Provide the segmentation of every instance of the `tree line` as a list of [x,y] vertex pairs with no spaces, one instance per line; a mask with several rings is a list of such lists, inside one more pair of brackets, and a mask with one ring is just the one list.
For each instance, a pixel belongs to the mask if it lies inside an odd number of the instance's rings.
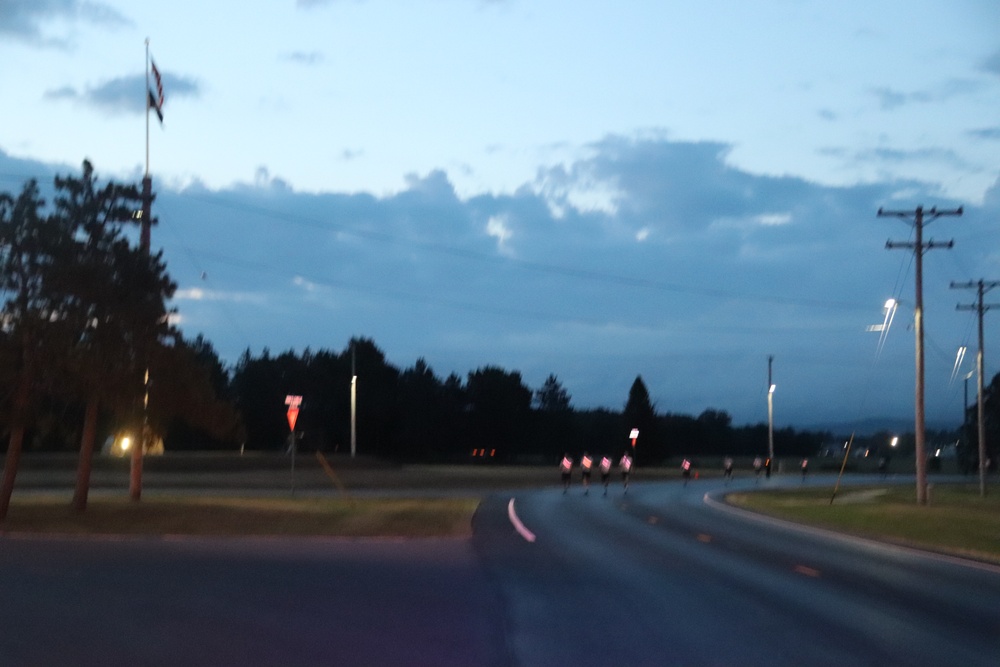
[[[402,371],[388,362],[373,340],[355,337],[342,351],[288,351],[275,356],[265,349],[258,357],[246,350],[232,371],[231,394],[245,423],[248,449],[275,449],[289,446],[289,426],[285,419],[284,402],[286,395],[303,396],[296,424],[297,448],[346,453],[350,442],[350,394],[352,378],[356,376],[356,441],[360,453],[404,461],[439,462],[553,462],[565,453],[620,454],[633,447],[628,435],[637,427],[639,435],[634,452],[638,465],[658,465],[679,454],[748,456],[767,453],[767,425],[734,427],[727,412],[711,409],[696,416],[656,412],[642,377],[637,375],[622,410],[572,408],[570,394],[554,374],[535,390],[526,385],[520,373],[495,366],[483,366],[462,377],[454,373],[442,378],[421,358]],[[784,429],[775,431],[775,448],[788,456],[811,455],[829,435]]]

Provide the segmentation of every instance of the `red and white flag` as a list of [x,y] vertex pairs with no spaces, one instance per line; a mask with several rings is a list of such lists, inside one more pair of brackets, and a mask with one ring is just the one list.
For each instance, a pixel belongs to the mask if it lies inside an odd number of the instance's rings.
[[156,113],[160,122],[163,123],[163,114],[162,109],[164,101],[164,97],[162,79],[159,71],[156,66],[154,61],[150,58],[151,70],[153,75],[156,91],[155,95],[151,88],[148,92],[148,107],[152,108]]

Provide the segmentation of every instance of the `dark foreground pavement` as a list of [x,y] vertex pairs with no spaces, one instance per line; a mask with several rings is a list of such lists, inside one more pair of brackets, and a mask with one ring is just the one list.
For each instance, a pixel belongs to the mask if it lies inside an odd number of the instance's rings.
[[507,665],[502,613],[494,589],[485,578],[468,541],[451,539],[406,541],[306,539],[95,539],[15,538],[0,537],[0,665],[7,667],[54,665],[218,666],[441,665]]

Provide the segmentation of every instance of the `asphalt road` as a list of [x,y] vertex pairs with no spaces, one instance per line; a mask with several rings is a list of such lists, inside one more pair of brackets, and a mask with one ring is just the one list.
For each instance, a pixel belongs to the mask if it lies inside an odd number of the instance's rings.
[[[811,531],[804,532],[776,522],[756,520],[706,504],[704,496],[724,483],[706,480],[683,486],[677,483],[633,486],[627,496],[615,487],[606,498],[597,488],[585,496],[580,488],[520,494],[515,500],[515,513],[534,541],[503,532],[504,499],[492,498],[478,515],[473,542],[506,604],[507,640],[516,665],[908,665],[997,665],[1000,660],[1000,569]],[[766,484],[800,483],[793,476]]]
[[567,494],[554,487],[489,496],[475,515],[472,540],[82,539],[0,537],[0,665],[71,665],[574,665],[995,665],[1000,654],[1000,569],[787,528],[742,517],[704,503],[704,494],[722,482],[701,480],[684,487],[677,482],[634,484],[626,497],[618,485],[605,498],[596,487],[586,497],[578,485]]

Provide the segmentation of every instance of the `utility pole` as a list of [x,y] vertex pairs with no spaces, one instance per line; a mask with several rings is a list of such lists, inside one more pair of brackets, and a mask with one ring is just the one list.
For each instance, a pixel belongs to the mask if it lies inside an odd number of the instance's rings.
[[879,207],[877,217],[895,217],[912,220],[915,233],[915,242],[894,242],[890,240],[886,242],[886,249],[903,248],[912,249],[915,257],[915,310],[914,314],[916,379],[915,380],[915,436],[917,503],[921,505],[927,505],[927,467],[925,438],[924,389],[924,340],[923,317],[923,270],[922,259],[925,251],[936,248],[952,248],[954,243],[953,239],[943,244],[932,241],[923,242],[923,226],[933,220],[943,216],[962,216],[962,208],[938,211],[935,206],[925,212],[922,206],[918,206],[914,211],[886,211]]
[[983,387],[984,357],[984,330],[983,323],[984,313],[992,307],[1000,307],[998,304],[984,304],[984,296],[985,292],[1000,285],[1000,281],[993,281],[987,282],[981,279],[975,282],[960,283],[952,282],[951,288],[977,289],[977,303],[970,305],[958,305],[957,310],[976,310],[978,317],[978,348],[976,364],[977,376],[977,415],[980,492],[981,498],[986,496],[986,455]]

